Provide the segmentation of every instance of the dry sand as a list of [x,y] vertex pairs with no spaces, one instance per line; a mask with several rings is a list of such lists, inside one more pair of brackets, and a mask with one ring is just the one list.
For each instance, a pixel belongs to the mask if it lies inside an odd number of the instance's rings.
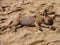
[[[58,16],[56,16],[55,20],[56,18],[56,20],[53,25],[53,26],[57,27],[56,30],[51,30],[50,28],[46,28],[42,27],[43,31],[42,33],[41,31],[36,29],[36,27],[31,27],[25,26],[20,28],[18,25],[18,28],[16,30],[18,31],[16,32],[14,31],[16,27],[17,26],[12,26],[12,25],[13,24],[13,25],[17,23],[16,20],[18,19],[15,19],[19,17],[19,15],[26,16],[24,15],[28,16],[32,15],[31,16],[35,15],[38,11],[39,12],[43,13],[44,9],[45,9],[50,6],[53,6],[53,9],[51,10],[54,10],[56,15],[60,15],[60,0],[0,0],[0,28],[1,26],[0,31],[0,45],[60,45],[60,17]],[[11,22],[12,20],[14,22]],[[36,13],[34,13],[35,11]],[[9,24],[11,23],[12,23],[12,24]],[[11,27],[9,27],[10,25]],[[5,27],[6,26],[8,27]]]

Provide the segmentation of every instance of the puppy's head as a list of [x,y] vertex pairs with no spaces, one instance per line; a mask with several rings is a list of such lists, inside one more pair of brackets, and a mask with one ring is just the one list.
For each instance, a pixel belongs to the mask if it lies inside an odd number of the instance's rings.
[[53,25],[54,21],[53,17],[48,16],[44,18],[44,21],[46,25]]

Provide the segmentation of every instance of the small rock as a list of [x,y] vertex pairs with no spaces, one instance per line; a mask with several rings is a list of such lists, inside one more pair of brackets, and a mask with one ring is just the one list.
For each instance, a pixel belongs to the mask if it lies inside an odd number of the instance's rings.
[[51,28],[52,30],[56,30],[56,27],[52,26]]

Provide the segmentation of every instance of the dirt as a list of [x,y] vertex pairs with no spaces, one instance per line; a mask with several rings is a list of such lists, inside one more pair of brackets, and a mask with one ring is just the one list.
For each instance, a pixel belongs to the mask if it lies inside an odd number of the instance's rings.
[[[60,0],[0,0],[0,45],[60,45]],[[54,23],[52,26],[53,26],[57,29],[53,30],[51,28],[47,28],[42,26],[40,27],[44,30],[42,31],[39,30],[35,27],[31,27],[27,26],[19,27],[22,25],[18,24],[18,19],[16,19],[20,16],[33,16],[37,14],[38,13],[43,13],[45,9],[48,9],[48,14],[49,12],[48,16],[49,14],[52,18],[52,15],[56,15]],[[51,6],[52,6],[52,8],[48,7]],[[55,13],[50,13],[53,12]],[[48,26],[47,24],[46,26]]]

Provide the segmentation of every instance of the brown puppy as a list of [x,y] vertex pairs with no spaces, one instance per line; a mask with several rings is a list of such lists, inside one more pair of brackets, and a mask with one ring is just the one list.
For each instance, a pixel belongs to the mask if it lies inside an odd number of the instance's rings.
[[[13,16],[12,18],[11,17],[9,21],[7,21],[9,23],[6,26],[5,23],[4,24],[0,25],[0,27],[6,27],[7,28],[7,27],[16,26],[19,23],[19,25],[23,25],[23,26],[36,26],[36,28],[41,30],[41,24],[46,24],[46,25],[50,25],[53,24],[53,18],[52,18],[48,16],[46,17],[41,15],[37,15],[37,16],[15,16],[15,17]],[[14,18],[13,17],[14,17]],[[11,21],[10,21],[11,20]]]
[[20,17],[20,24],[26,26],[36,26],[37,29],[41,29],[41,24],[52,25],[53,23],[53,19],[50,17],[49,16],[45,17],[41,15],[42,16],[27,16],[29,17],[25,16],[26,17],[22,16],[24,17]]

